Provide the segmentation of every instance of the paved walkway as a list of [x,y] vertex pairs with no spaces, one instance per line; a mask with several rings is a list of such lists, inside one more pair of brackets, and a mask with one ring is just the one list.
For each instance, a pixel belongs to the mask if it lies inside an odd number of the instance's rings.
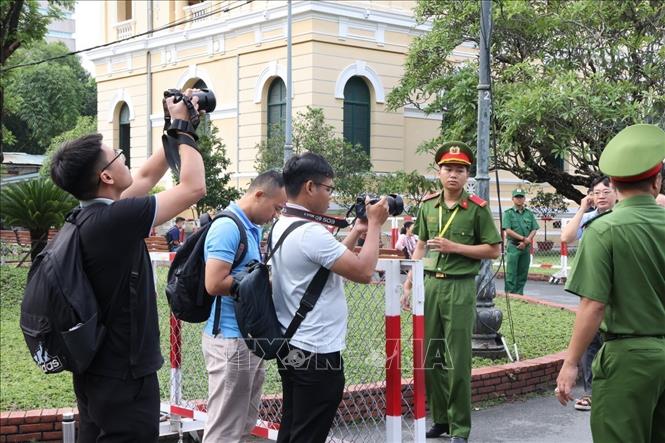
[[[575,410],[571,402],[566,408],[560,405],[553,395],[545,395],[521,401],[508,402],[472,413],[472,430],[470,442],[475,443],[513,442],[530,443],[583,443],[592,442],[589,421],[590,413]],[[551,285],[546,282],[527,281],[524,294],[543,300],[576,307],[579,303],[579,297],[564,291],[563,285]],[[496,280],[496,291],[504,291],[504,280]],[[581,394],[581,387],[576,390],[577,397]]]

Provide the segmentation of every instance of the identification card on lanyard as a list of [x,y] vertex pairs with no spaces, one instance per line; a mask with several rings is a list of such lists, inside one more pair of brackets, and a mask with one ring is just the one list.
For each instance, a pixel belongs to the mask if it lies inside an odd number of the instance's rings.
[[[425,269],[431,269],[435,268],[440,254],[438,251],[432,251],[428,249],[425,257],[423,260],[423,265]],[[438,235],[438,237],[443,237],[451,225],[453,220],[459,209],[458,205],[456,209],[455,209],[445,225],[441,230]],[[442,208],[443,207],[439,206],[439,222],[438,226],[440,227],[442,222]]]

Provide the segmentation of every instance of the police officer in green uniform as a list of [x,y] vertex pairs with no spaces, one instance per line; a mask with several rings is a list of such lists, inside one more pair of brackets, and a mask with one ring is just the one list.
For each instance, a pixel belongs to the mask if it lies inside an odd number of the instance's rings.
[[[463,142],[447,142],[436,152],[435,161],[439,168],[438,176],[444,191],[433,195],[422,202],[414,230],[419,237],[412,259],[424,259],[425,281],[425,304],[424,308],[426,349],[425,366],[427,399],[434,425],[426,434],[428,438],[438,437],[446,433],[451,435],[453,443],[466,442],[470,433],[471,419],[471,337],[474,326],[476,293],[475,278],[479,271],[481,259],[495,259],[499,256],[501,239],[486,202],[476,195],[469,195],[464,189],[473,159],[473,152]],[[406,281],[402,303],[407,310],[411,286],[411,274]]]
[[525,207],[525,192],[521,187],[512,191],[514,207],[506,210],[503,217],[502,226],[507,236],[505,292],[523,295],[524,287],[527,279],[530,261],[530,250],[533,239],[539,227],[538,223],[532,211]]
[[610,177],[619,196],[619,201],[614,208],[587,225],[566,290],[581,296],[573,333],[564,363],[557,380],[556,396],[564,406],[572,398],[571,391],[576,381],[578,361],[599,326],[604,335],[605,342],[593,361],[593,407],[591,413],[591,428],[594,441],[605,443],[622,442],[655,443],[665,442],[665,210],[654,202],[663,181],[661,170],[665,152],[665,132],[654,125],[640,124],[625,128],[610,141],[601,155],[599,163],[600,170]]

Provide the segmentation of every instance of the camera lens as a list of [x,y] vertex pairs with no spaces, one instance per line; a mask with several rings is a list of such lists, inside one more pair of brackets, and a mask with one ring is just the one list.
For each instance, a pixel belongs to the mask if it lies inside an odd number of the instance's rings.
[[198,107],[199,111],[204,111],[208,113],[212,112],[216,107],[216,100],[215,96],[213,92],[207,89],[203,89],[199,92],[192,93],[194,94],[192,95],[198,97]]

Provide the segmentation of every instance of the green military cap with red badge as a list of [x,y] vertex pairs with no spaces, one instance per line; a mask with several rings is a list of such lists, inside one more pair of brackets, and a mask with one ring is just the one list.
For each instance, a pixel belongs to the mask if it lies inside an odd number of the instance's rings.
[[599,162],[600,170],[617,182],[635,182],[647,179],[656,175],[662,169],[662,163],[665,158],[665,131],[654,125],[646,124],[637,124],[625,128],[612,138],[602,153]]
[[448,164],[456,164],[470,166],[474,161],[474,157],[473,153],[466,143],[458,141],[451,141],[443,144],[437,151],[435,155],[435,163],[440,166]]

